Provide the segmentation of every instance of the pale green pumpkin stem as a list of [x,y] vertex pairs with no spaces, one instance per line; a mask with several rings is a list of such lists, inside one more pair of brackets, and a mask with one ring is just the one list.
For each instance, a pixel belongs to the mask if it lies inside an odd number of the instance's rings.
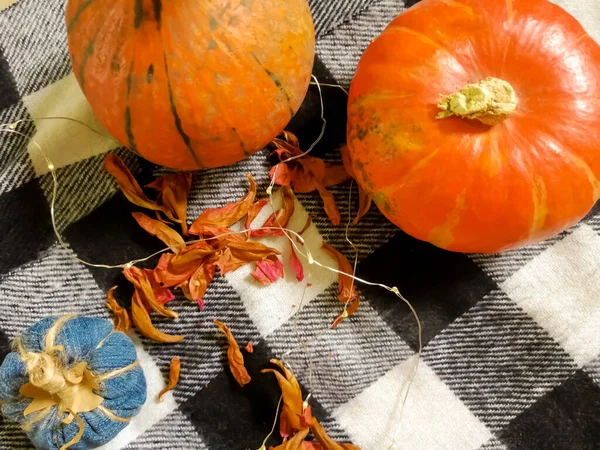
[[495,125],[506,119],[515,111],[517,104],[517,100],[515,92],[512,86],[506,81],[491,77],[489,77],[475,84],[469,84],[459,91],[444,97],[437,107],[442,111],[438,114],[437,119],[444,119],[451,116],[456,116],[469,119],[475,119],[487,125]]

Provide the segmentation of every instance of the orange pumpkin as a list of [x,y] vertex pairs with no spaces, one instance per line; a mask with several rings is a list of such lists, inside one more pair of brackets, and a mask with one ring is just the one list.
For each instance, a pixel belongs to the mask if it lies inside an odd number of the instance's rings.
[[412,236],[452,251],[493,253],[544,240],[580,221],[600,196],[600,47],[570,14],[546,0],[425,0],[398,16],[367,49],[360,62],[350,90],[347,137],[351,165],[358,181],[389,219]]
[[314,27],[307,0],[203,0],[182,2],[162,0],[69,0],[66,17],[70,53],[75,76],[99,120],[118,141],[152,162],[174,168],[190,170],[232,164],[260,150],[282,130],[301,105],[309,84],[314,57]]

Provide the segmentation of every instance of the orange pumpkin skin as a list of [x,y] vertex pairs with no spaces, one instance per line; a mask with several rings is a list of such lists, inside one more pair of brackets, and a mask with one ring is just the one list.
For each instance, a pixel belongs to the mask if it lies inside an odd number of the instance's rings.
[[301,105],[309,85],[314,56],[314,25],[306,0],[208,0],[180,2],[171,0],[69,0],[66,15],[69,48],[75,76],[99,120],[118,141],[152,162],[173,168],[189,170],[227,165],[243,159],[261,149],[283,129]]
[[[352,168],[360,184],[371,196],[386,217],[410,235],[451,251],[493,253],[519,247],[546,239],[575,224],[588,212],[600,196],[600,47],[568,13],[546,0],[425,0],[398,16],[369,47],[362,57],[350,90],[347,139]],[[457,116],[436,120],[440,98],[487,77],[495,77],[511,84],[516,94],[516,109],[508,118],[493,126]]]

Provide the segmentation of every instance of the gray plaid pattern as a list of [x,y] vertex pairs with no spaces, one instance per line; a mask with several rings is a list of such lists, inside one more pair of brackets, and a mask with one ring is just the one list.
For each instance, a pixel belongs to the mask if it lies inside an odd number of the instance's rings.
[[[272,357],[283,359],[294,371],[306,392],[311,392],[314,411],[331,435],[342,442],[353,442],[364,450],[383,450],[394,441],[398,450],[492,450],[565,449],[590,450],[600,448],[599,404],[592,399],[600,397],[600,306],[596,295],[600,280],[600,214],[595,213],[575,227],[546,242],[499,255],[463,255],[461,261],[474,272],[465,275],[493,287],[465,293],[451,283],[438,287],[447,298],[469,298],[469,307],[450,315],[444,313],[445,303],[434,304],[417,293],[409,300],[426,309],[425,330],[440,330],[429,337],[404,409],[400,403],[416,362],[413,321],[407,309],[398,313],[399,300],[382,291],[368,290],[358,312],[334,331],[329,326],[344,306],[336,299],[336,275],[304,263],[310,288],[296,282],[291,273],[271,287],[256,286],[246,268],[214,280],[206,294],[204,311],[181,297],[171,305],[181,314],[177,321],[157,320],[157,327],[166,332],[185,335],[185,340],[175,345],[161,345],[132,334],[148,383],[148,401],[138,418],[103,450],[170,449],[232,450],[258,448],[271,426],[279,394],[272,376],[259,374]],[[57,205],[57,225],[67,238],[68,251],[53,242],[46,248],[26,247],[37,235],[25,236],[19,241],[0,241],[4,249],[35,255],[21,264],[4,263],[5,270],[0,274],[0,349],[26,327],[46,316],[71,312],[109,318],[103,303],[106,290],[115,283],[124,286],[117,270],[90,269],[73,259],[77,256],[98,262],[143,256],[161,248],[145,238],[129,216],[129,208],[102,167],[102,149],[90,149],[90,158],[70,161],[57,170],[61,185]],[[20,101],[0,110],[1,124],[30,117],[28,100],[64,79],[70,72],[63,18],[65,1],[21,0],[0,15],[0,71],[7,67]],[[361,53],[372,39],[404,8],[403,0],[310,0],[317,32],[317,61],[328,73],[318,75],[348,86]],[[33,191],[48,205],[53,187],[48,173],[37,177],[25,140],[0,132],[0,203],[24,206],[3,211],[9,221],[32,220],[28,207]],[[194,174],[188,217],[240,198],[247,190],[246,174],[251,172],[257,181],[259,196],[265,196],[270,162],[265,151],[237,164]],[[360,270],[393,272],[399,261],[381,258],[381,250],[390,249],[395,258],[409,259],[415,255],[394,250],[401,233],[374,208],[359,225],[350,227],[348,236],[358,249]],[[317,260],[332,263],[319,249],[322,238],[352,258],[353,250],[342,227],[330,226],[317,194],[301,194],[291,228],[301,229],[310,213],[315,224],[305,235]],[[223,336],[213,327],[214,318],[227,323],[242,346],[253,339],[256,350],[245,358],[254,381],[243,390],[236,386],[227,370]],[[556,1],[575,13],[598,36],[600,21],[591,0]],[[0,446],[1,450],[32,448],[16,425],[0,420]],[[180,385],[160,404],[154,399],[163,386],[171,357],[182,358]],[[148,180],[165,172],[121,149],[117,150],[140,179]],[[350,202],[348,185],[332,188],[345,223],[349,210],[357,207],[356,187]],[[555,416],[563,425],[558,435],[535,430]],[[269,238],[263,242],[288,252],[280,239]],[[18,129],[31,135],[37,129],[32,123]],[[43,223],[47,208],[37,214]]]

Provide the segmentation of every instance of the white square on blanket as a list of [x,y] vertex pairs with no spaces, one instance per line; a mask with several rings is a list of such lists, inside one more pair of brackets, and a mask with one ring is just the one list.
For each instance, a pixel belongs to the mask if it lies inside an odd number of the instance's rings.
[[592,361],[600,352],[600,237],[590,226],[583,224],[571,234],[548,249],[518,271],[501,285],[505,292],[526,312],[538,322],[574,359],[580,367]]
[[347,431],[352,439],[352,443],[364,450],[408,449],[413,450],[477,450],[492,438],[492,434],[487,428],[433,371],[425,362],[421,361],[406,402],[402,409],[402,399],[414,367],[416,355],[398,365],[353,399],[336,410],[334,416]]
[[[80,121],[102,134],[97,134],[81,124],[66,119],[39,120],[35,122],[37,130],[33,138],[42,148],[56,168],[63,167],[121,146],[106,130],[98,121],[89,104],[78,84],[73,73],[71,74],[52,84],[23,98],[24,103],[33,119],[39,119],[45,117],[66,117]],[[47,164],[43,156],[33,141],[28,144],[28,151],[37,176],[48,172]]]

